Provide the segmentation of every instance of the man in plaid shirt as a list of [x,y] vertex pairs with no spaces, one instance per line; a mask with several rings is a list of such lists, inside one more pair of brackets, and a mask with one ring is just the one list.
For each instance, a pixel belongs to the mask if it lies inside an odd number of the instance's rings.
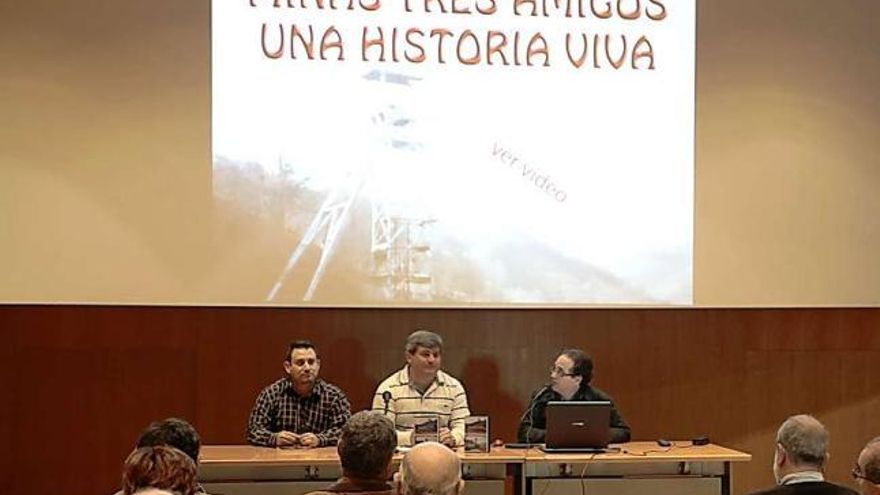
[[247,441],[254,445],[276,447],[290,446],[317,447],[335,445],[345,424],[351,415],[349,400],[339,388],[318,378],[320,363],[316,348],[310,341],[297,341],[290,344],[284,366],[287,376],[276,381],[262,390],[257,399],[248,422]]

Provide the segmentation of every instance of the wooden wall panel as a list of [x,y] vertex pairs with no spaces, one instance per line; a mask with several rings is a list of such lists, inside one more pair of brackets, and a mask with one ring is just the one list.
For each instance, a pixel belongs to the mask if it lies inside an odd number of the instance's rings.
[[568,346],[582,347],[592,354],[597,364],[595,384],[613,394],[638,439],[687,438],[706,433],[716,442],[753,452],[756,460],[735,470],[734,493],[744,493],[773,483],[769,466],[776,427],[789,414],[809,411],[825,421],[832,433],[831,477],[849,484],[846,472],[865,440],[880,433],[880,380],[875,369],[880,353],[880,309],[513,310],[309,309],[52,306],[0,306],[0,334],[7,345],[0,352],[0,385],[7,394],[0,409],[0,433],[8,442],[0,458],[0,492],[12,494],[111,493],[118,484],[119,466],[148,421],[175,414],[194,422],[206,443],[242,443],[248,414],[259,389],[280,375],[286,342],[299,337],[315,340],[322,354],[322,376],[346,389],[356,409],[368,406],[376,383],[403,364],[403,339],[416,326],[434,328],[447,339],[443,366],[466,384],[473,412],[492,416],[493,436],[511,440],[529,393],[547,380],[547,368],[559,350]]

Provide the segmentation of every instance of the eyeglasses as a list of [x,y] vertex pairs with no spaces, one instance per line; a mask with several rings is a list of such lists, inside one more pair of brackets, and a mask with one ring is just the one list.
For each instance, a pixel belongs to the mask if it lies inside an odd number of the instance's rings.
[[576,376],[576,374],[569,372],[565,371],[565,370],[558,366],[551,366],[549,372],[550,370],[551,375],[557,375],[561,377],[567,377],[565,376],[571,377]]
[[879,484],[871,479],[867,477],[863,474],[859,465],[856,463],[851,471],[851,474],[854,480],[862,479],[870,483]]

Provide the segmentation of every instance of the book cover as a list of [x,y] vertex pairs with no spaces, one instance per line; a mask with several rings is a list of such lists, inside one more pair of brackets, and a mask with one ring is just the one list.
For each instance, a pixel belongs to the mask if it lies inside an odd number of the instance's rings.
[[465,452],[489,452],[490,445],[489,420],[489,416],[470,416],[465,419]]
[[413,435],[413,445],[429,441],[439,442],[439,417],[436,415],[418,415],[415,419]]

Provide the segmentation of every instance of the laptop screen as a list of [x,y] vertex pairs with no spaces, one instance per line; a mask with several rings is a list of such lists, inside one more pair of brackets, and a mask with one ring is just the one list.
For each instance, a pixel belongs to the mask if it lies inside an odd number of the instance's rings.
[[547,449],[604,449],[608,444],[610,437],[610,423],[611,403],[607,401],[549,401],[546,407],[546,433],[545,440]]

